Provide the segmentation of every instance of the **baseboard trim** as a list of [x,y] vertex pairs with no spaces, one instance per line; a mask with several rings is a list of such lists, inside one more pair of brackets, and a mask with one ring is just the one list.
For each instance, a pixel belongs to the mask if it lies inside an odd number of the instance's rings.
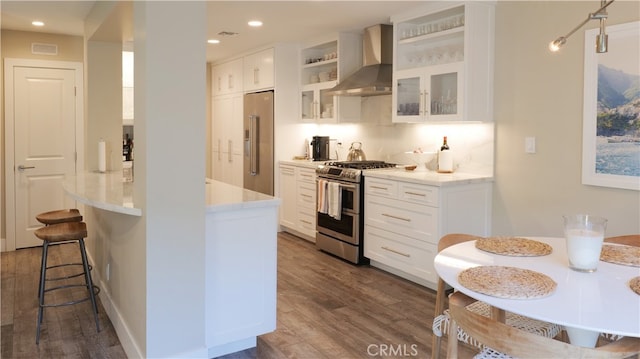
[[[145,357],[131,334],[131,332],[119,310],[111,298],[107,283],[103,279],[97,271],[92,271],[92,278],[98,285],[101,289],[99,296],[103,307],[112,324],[113,325],[119,340],[128,358],[143,358]],[[96,263],[91,257],[91,253],[87,253],[90,263]]]

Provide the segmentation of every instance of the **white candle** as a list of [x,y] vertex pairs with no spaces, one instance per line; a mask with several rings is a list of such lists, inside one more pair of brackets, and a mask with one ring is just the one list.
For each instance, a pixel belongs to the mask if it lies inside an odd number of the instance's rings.
[[596,270],[599,260],[604,237],[603,233],[584,229],[570,229],[566,231],[567,249],[570,266],[576,270],[592,271]]

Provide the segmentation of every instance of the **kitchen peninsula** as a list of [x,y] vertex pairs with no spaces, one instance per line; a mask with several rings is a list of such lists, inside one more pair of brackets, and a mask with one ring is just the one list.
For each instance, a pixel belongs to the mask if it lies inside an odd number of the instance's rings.
[[[204,184],[206,188],[205,211],[206,234],[205,257],[205,304],[201,314],[205,318],[204,337],[207,357],[215,357],[256,346],[256,336],[275,330],[276,322],[276,292],[277,224],[280,199],[217,181],[207,179]],[[132,283],[133,273],[124,273],[131,264],[127,263],[118,263],[119,247],[127,239],[117,235],[133,220],[144,217],[143,210],[137,206],[133,194],[133,182],[123,182],[121,172],[86,172],[65,179],[63,185],[65,192],[74,199],[92,208],[84,211],[91,220],[89,238],[93,242],[91,260],[94,265],[94,279],[102,289],[100,297],[104,307],[115,327],[125,327],[119,335],[124,343],[130,339],[137,348],[134,338],[123,338],[130,330],[131,323],[123,316],[117,297]],[[128,256],[122,260],[136,260]],[[156,273],[146,273],[150,277]]]

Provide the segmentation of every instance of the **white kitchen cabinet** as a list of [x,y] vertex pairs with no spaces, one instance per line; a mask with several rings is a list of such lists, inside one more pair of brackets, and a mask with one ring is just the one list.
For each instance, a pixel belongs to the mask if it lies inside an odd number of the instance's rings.
[[212,79],[211,83],[213,96],[235,93],[243,91],[243,59],[239,58],[225,63],[214,66],[212,70]]
[[298,167],[296,173],[296,180],[297,210],[298,215],[296,225],[297,231],[312,239],[315,243],[317,207],[316,196],[316,176],[315,169],[305,168]]
[[[205,222],[205,254],[206,262],[205,305],[204,309],[205,325],[205,344],[208,351],[208,358],[220,357],[233,352],[256,346],[257,336],[276,330],[277,275],[277,201],[268,196],[262,196],[266,201],[250,203],[245,198],[256,198],[255,193],[246,195],[241,188],[212,183],[207,185],[208,201]],[[209,205],[221,197],[221,206]],[[238,197],[239,202],[231,202],[227,201]],[[216,192],[224,192],[224,197]]]
[[296,174],[295,167],[293,166],[280,164],[279,168],[280,188],[280,195],[282,202],[280,208],[280,217],[279,222],[282,227],[295,228],[297,220]]
[[214,96],[212,100],[212,178],[230,184],[242,186],[243,180],[243,150],[242,145],[243,109],[243,93],[236,93],[229,95]]
[[270,48],[247,56],[243,58],[244,63],[243,67],[244,71],[243,75],[244,91],[247,92],[269,89],[274,87],[274,48]]
[[394,24],[394,68],[392,106],[393,110],[392,122],[458,121],[493,121],[493,109],[494,10],[494,4],[485,2],[462,2],[458,3],[442,2],[428,7],[417,17],[415,13],[392,17]]
[[349,122],[360,121],[360,97],[349,97],[328,95],[328,90],[336,86],[339,82],[355,72],[362,66],[362,53],[361,47],[362,35],[354,33],[340,33],[327,39],[309,44],[301,50],[300,58],[302,62],[300,70],[301,90],[300,112],[302,121],[324,123]]
[[433,261],[436,254],[438,241],[444,234],[457,232],[485,236],[489,235],[491,212],[491,183],[462,184],[441,186],[434,186],[396,180],[368,177],[365,181],[365,214],[364,255],[371,260],[372,265],[380,267],[412,281],[434,288],[437,282],[437,275],[433,267]]
[[316,177],[315,168],[284,164],[280,164],[280,197],[282,201],[280,213],[280,225],[283,230],[299,236],[310,241],[315,242],[316,230],[316,216],[317,212],[316,195]]

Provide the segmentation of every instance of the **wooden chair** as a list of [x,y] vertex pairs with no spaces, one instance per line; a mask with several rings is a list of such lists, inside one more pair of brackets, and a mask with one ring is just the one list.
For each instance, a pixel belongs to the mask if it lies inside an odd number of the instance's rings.
[[640,247],[640,234],[634,234],[630,235],[624,235],[612,237],[605,238],[604,242],[611,243],[622,244],[632,246]]
[[[445,310],[446,292],[446,283],[439,277],[437,289],[434,319],[432,329],[433,333],[432,342],[432,359],[439,359],[442,336],[448,333],[450,321],[449,310]],[[558,325],[544,322],[507,312],[505,315],[505,324],[518,328],[543,336],[553,338],[561,332],[562,327]],[[479,239],[479,237],[467,234],[447,234],[441,238],[438,244],[438,252],[456,244]],[[462,330],[459,330],[457,334],[458,340],[473,347],[482,349],[483,344]],[[487,317],[491,315],[491,307],[486,303],[478,301],[474,303],[470,303],[469,309],[479,314]]]
[[[572,345],[568,343],[530,333],[478,314],[469,310],[465,307],[476,300],[456,291],[449,299],[450,314],[452,318],[449,337],[460,328],[484,344],[485,348],[474,358],[507,358],[511,357],[524,358],[580,358],[605,359],[625,358],[640,353],[640,338],[626,337],[620,340],[595,348],[589,348]],[[450,340],[448,346],[447,357],[453,359],[458,358],[458,341]]]
[[[604,241],[606,243],[610,243],[627,245],[631,246],[640,247],[640,234],[634,234],[630,235],[624,235],[605,238]],[[601,337],[609,341],[614,341],[623,338],[623,336],[606,333],[601,333]]]

